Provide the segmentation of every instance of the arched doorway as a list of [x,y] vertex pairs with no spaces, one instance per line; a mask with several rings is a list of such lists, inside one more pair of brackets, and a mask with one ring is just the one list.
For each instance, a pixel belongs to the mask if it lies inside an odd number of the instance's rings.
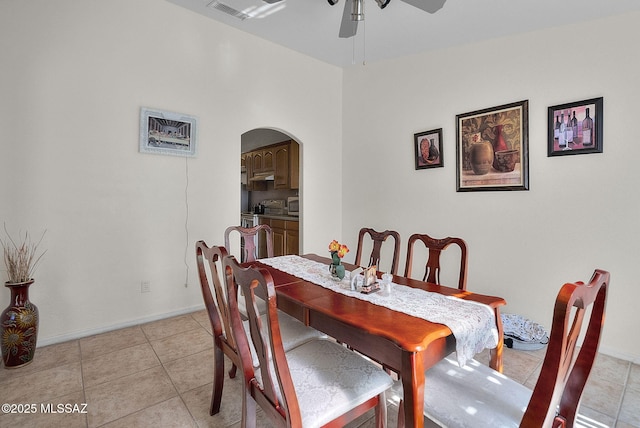
[[[296,140],[286,133],[276,130],[263,128],[248,131],[241,136],[241,219],[244,226],[259,224],[268,224],[273,229],[274,255],[299,254],[302,240],[301,231],[301,212],[293,209],[296,199],[301,197],[300,177],[301,173],[300,145]],[[259,256],[266,256],[266,248],[264,239],[258,242]]]

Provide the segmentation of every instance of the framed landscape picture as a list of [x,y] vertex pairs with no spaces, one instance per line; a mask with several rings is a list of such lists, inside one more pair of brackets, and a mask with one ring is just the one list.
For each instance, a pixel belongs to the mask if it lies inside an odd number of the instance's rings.
[[457,145],[456,149],[457,161],[457,191],[529,190],[528,153],[528,100],[522,101],[462,114],[456,116]]
[[556,156],[592,153],[602,153],[603,149],[603,97],[591,99],[548,107],[548,156]]
[[150,109],[142,107],[140,117],[140,128],[139,151],[146,153],[154,153],[181,156],[195,156],[196,148],[196,139],[197,121],[195,117],[183,114]]
[[415,162],[415,170],[430,168],[443,167],[444,165],[443,161],[442,128],[432,130],[414,134]]

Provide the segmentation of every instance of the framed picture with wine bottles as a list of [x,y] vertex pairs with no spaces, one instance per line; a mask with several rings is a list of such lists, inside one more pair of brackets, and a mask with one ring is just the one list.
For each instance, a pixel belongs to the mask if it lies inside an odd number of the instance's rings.
[[429,168],[444,167],[443,156],[442,128],[441,128],[414,134],[415,160],[415,170]]
[[603,149],[603,97],[590,99],[548,107],[548,156],[557,156],[593,153],[602,153]]

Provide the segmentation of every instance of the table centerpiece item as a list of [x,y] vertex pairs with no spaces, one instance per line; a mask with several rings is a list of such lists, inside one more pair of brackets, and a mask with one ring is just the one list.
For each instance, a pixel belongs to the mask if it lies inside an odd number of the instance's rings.
[[33,242],[27,233],[16,243],[7,232],[7,240],[0,240],[3,249],[5,266],[7,270],[8,280],[5,284],[11,291],[11,301],[0,316],[0,338],[2,358],[5,368],[18,368],[31,362],[35,353],[37,337],[39,316],[38,309],[29,299],[29,288],[34,282],[32,275],[34,270],[44,253],[37,250],[41,241]]
[[333,240],[329,245],[329,250],[331,254],[332,261],[329,266],[329,270],[332,276],[333,277],[339,280],[343,279],[345,275],[345,268],[343,264],[342,266],[341,259],[349,252],[349,248],[345,244],[340,244],[337,240]]

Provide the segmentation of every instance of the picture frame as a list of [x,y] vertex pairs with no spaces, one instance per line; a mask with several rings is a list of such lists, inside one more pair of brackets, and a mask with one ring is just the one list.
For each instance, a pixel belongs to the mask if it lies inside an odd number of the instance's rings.
[[599,97],[580,101],[567,103],[548,107],[548,157],[570,155],[594,153],[602,153],[603,149],[603,97]]
[[529,190],[528,100],[521,101],[456,115],[456,123],[457,191],[498,191]]
[[432,130],[426,131],[414,134],[415,164],[415,169],[417,170],[422,169],[444,167],[443,156],[442,128]]
[[142,107],[140,114],[140,127],[139,150],[142,153],[152,153],[168,155],[194,157],[196,153],[197,133],[197,120],[194,116],[178,113],[158,110]]

